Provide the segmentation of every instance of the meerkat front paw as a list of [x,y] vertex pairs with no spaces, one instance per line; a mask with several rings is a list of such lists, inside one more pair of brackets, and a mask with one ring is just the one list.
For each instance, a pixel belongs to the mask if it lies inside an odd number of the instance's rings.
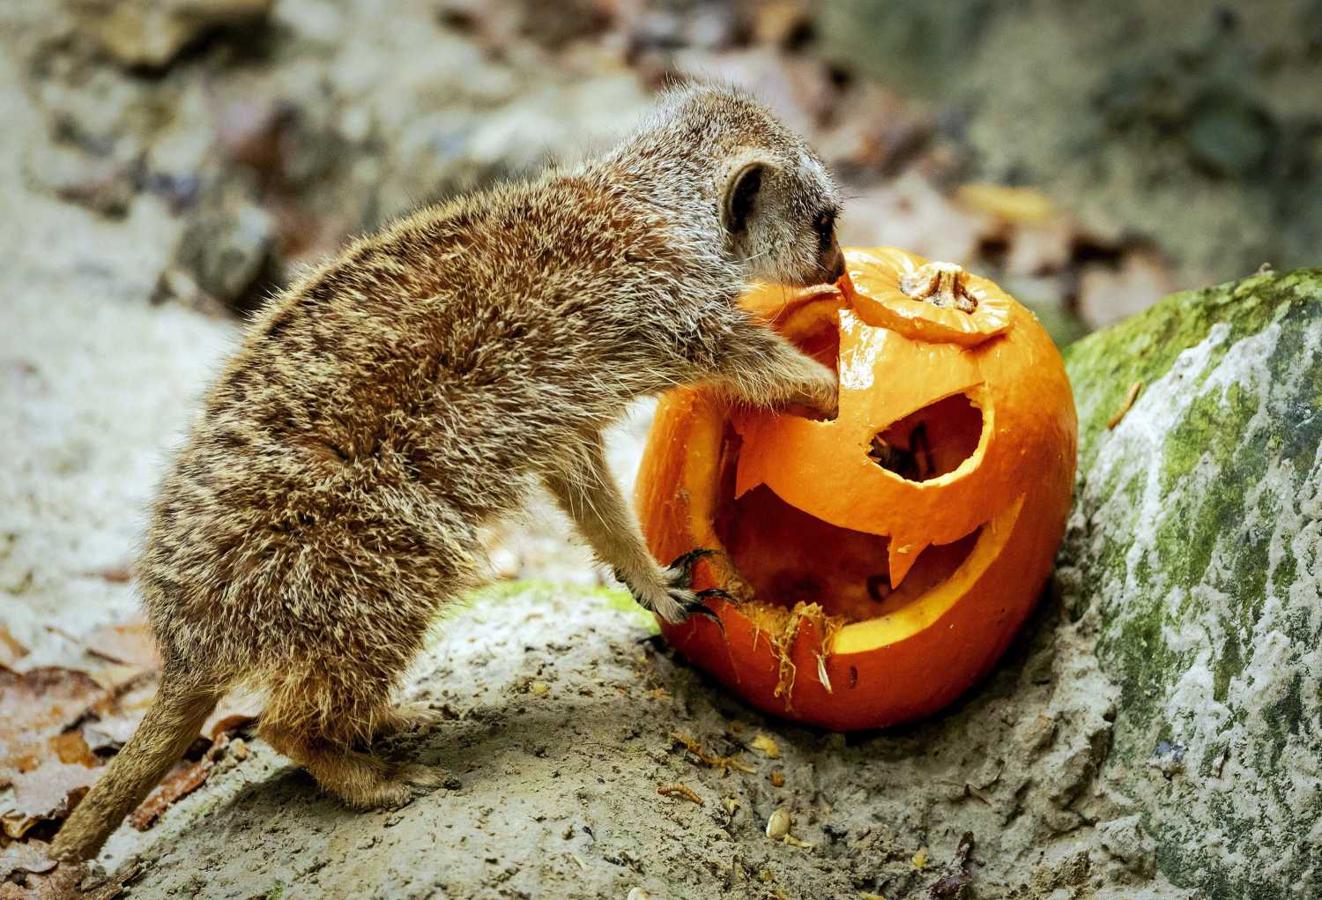
[[834,419],[838,414],[839,390],[838,379],[834,371],[822,366],[821,371],[813,380],[804,385],[796,401],[808,407],[825,419]]
[[669,624],[679,624],[694,614],[701,615],[724,627],[719,618],[706,604],[711,598],[734,599],[725,591],[716,587],[697,591],[692,590],[693,565],[700,559],[715,552],[707,549],[696,549],[680,556],[665,569],[657,570],[651,583],[641,584],[616,573],[640,605],[654,612]]

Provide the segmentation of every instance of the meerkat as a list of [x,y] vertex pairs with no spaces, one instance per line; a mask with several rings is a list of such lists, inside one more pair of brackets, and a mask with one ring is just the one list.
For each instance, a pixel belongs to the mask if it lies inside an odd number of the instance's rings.
[[547,487],[602,563],[610,567],[642,606],[675,623],[703,606],[688,585],[692,557],[664,567],[655,561],[604,460],[602,432],[636,398],[687,383],[712,382],[736,402],[774,408],[797,404],[832,415],[837,377],[739,308],[737,301],[753,279],[799,286],[837,280],[845,264],[834,232],[840,197],[824,165],[807,145],[750,96],[724,87],[690,86],[665,94],[647,122],[618,148],[580,166],[420,210],[346,250],[275,297],[250,325],[241,348],[225,367],[158,494],[136,575],[163,660],[158,695],[144,720],[55,838],[52,853],[63,860],[88,859],[185,751],[224,692],[240,684],[260,689],[266,697],[258,734],[310,773],[322,789],[357,809],[399,805],[444,777],[435,767],[388,763],[369,752],[372,740],[410,722],[391,699],[441,606],[482,581],[479,527],[515,509],[537,480]]

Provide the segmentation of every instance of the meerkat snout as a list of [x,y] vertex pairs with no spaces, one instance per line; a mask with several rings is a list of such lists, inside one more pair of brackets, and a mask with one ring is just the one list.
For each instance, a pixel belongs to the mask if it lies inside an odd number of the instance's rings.
[[822,163],[805,148],[799,147],[781,160],[763,150],[746,158],[734,161],[725,185],[721,219],[735,257],[751,279],[801,286],[836,281],[844,272],[844,259],[835,233],[840,207],[839,193]]

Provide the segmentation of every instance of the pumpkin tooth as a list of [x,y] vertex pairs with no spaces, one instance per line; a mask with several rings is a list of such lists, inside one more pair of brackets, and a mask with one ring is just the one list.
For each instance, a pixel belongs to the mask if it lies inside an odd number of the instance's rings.
[[888,548],[888,566],[891,590],[898,588],[927,545],[926,543],[920,544],[902,544],[893,539]]

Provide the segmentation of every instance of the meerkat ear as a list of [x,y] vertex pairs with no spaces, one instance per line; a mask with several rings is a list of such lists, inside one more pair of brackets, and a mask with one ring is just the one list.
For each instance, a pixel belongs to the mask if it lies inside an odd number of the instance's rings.
[[739,235],[745,231],[756,207],[767,165],[759,161],[749,161],[737,167],[727,182],[722,207],[722,220],[725,228],[731,235]]

